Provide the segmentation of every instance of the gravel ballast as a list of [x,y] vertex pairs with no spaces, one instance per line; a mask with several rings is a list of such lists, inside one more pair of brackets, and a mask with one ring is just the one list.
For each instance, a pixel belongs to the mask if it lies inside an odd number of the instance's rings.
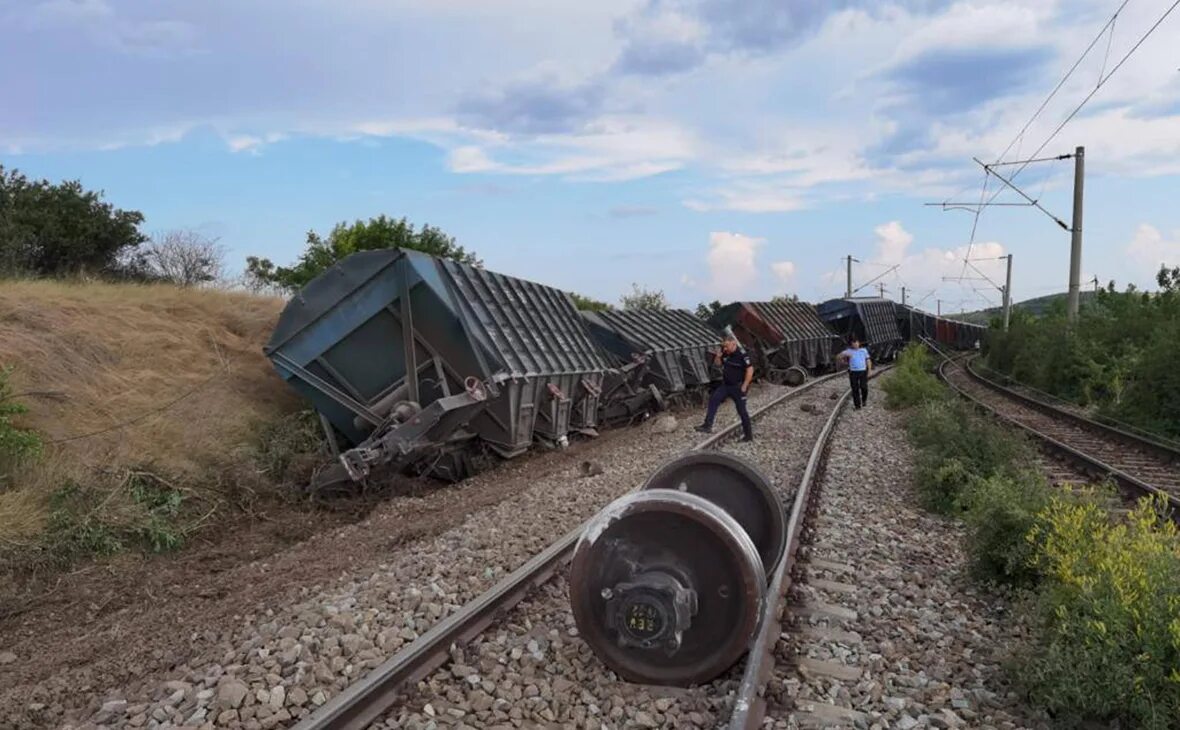
[[[716,727],[726,721],[744,662],[710,684],[692,689],[643,686],[623,681],[605,667],[578,634],[569,604],[568,571],[564,571],[512,610],[509,615],[452,657],[453,662],[419,684],[417,691],[373,728],[434,728],[531,727],[594,728]],[[769,478],[784,502],[789,505],[815,440],[836,401],[832,397],[848,387],[845,379],[837,378],[764,414],[755,424],[755,442],[730,441],[718,447],[752,460]]]
[[1047,728],[1045,720],[1021,705],[999,666],[1021,638],[1022,626],[1010,617],[1005,597],[979,587],[968,577],[962,525],[923,510],[911,485],[912,451],[903,438],[903,415],[885,410],[876,396],[864,410],[848,410],[838,424],[817,499],[816,517],[806,546],[801,548],[802,581],[793,586],[789,602],[794,619],[776,648],[776,670],[767,690],[769,727],[952,728],[956,727]]
[[[361,573],[325,576],[321,584],[302,587],[299,600],[286,605],[254,606],[221,631],[207,637],[209,649],[164,676],[131,678],[119,688],[106,691],[84,688],[93,695],[85,721],[109,727],[221,727],[258,729],[289,726],[456,610],[613,499],[638,484],[663,461],[703,438],[692,430],[702,416],[699,410],[688,410],[627,429],[626,439],[614,439],[610,448],[585,448],[593,467],[586,476],[577,461],[558,471],[546,468],[544,456],[518,466],[482,474],[466,482],[463,489],[477,490],[494,480],[512,477],[524,485],[518,495],[470,516],[460,526],[427,539],[388,546],[388,559]],[[767,384],[751,392],[752,410],[788,390]],[[77,727],[38,707],[29,709],[35,725]],[[737,419],[728,403],[716,420],[718,429]]]

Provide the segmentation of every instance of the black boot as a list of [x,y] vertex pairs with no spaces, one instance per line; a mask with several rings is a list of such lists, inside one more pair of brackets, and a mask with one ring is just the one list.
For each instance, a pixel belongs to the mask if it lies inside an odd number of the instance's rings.
[[706,433],[707,434],[712,432],[711,427],[703,425],[698,425],[700,426],[695,427],[695,431],[702,433]]

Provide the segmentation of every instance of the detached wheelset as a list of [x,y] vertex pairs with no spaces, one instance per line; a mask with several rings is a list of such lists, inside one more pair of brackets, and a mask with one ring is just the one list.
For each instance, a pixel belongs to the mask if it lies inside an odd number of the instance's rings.
[[658,469],[639,490],[611,503],[587,525],[574,551],[570,582],[572,611],[581,635],[605,664],[628,680],[650,684],[687,686],[711,680],[729,668],[746,652],[758,626],[766,598],[767,582],[782,559],[786,545],[783,507],[761,471],[746,459],[718,452],[694,452],[676,458]]

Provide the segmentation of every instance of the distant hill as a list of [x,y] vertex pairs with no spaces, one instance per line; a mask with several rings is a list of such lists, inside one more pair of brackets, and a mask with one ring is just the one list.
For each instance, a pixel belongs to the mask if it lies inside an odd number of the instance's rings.
[[[1067,293],[1061,292],[1038,297],[1013,304],[1013,311],[1021,310],[1029,313],[1037,317],[1046,315],[1054,306],[1064,307]],[[992,308],[959,314],[947,314],[947,318],[982,324],[990,323],[991,318],[1001,316],[1003,308],[995,307]],[[1095,296],[1094,291],[1080,291],[1079,306],[1083,306]]]

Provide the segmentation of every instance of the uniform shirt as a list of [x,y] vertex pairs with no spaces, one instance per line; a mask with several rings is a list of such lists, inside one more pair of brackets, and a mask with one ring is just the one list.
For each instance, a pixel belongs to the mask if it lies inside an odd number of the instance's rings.
[[866,349],[862,347],[854,349],[847,349],[841,354],[849,356],[849,369],[852,371],[864,371],[867,367],[867,362],[870,358],[870,352]]
[[739,347],[729,354],[722,356],[723,383],[730,386],[741,385],[744,381],[747,368],[751,366],[751,360],[745,350]]

